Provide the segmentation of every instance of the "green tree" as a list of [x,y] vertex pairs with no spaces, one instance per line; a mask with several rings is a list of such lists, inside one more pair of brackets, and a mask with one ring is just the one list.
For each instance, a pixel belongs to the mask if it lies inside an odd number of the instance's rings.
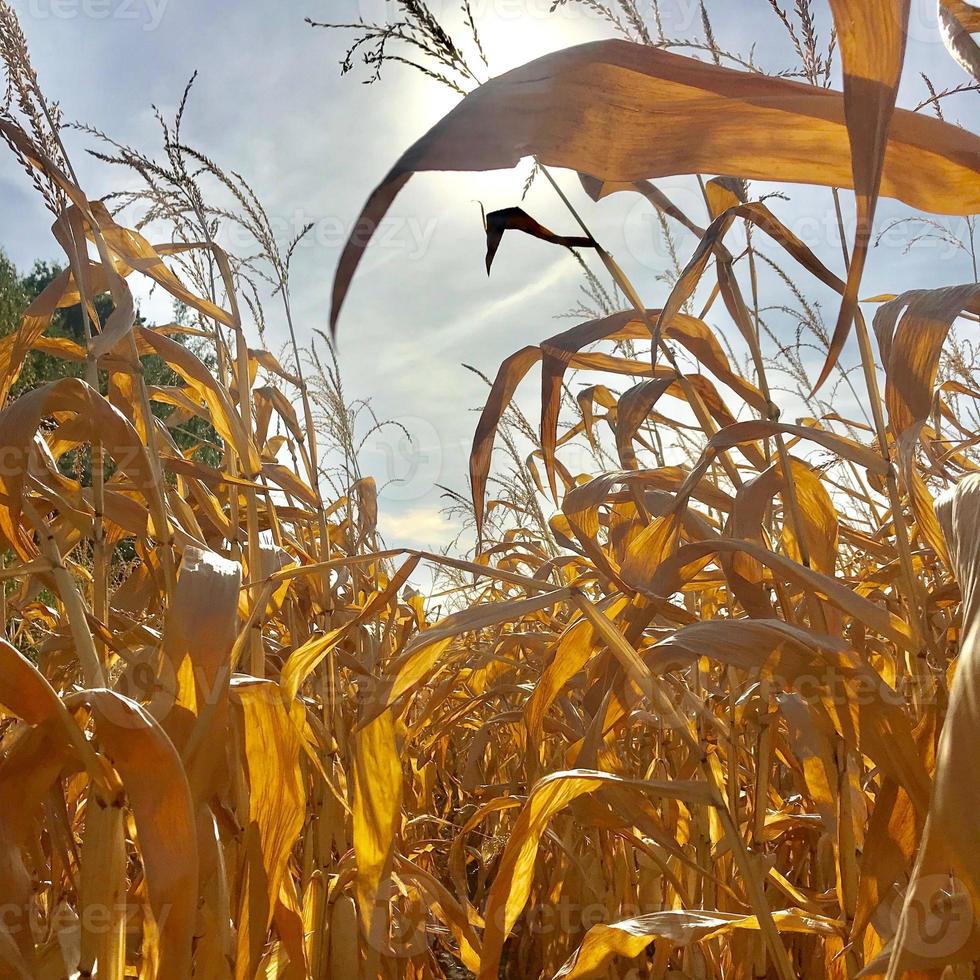
[[[0,248],[0,336],[6,336],[16,330],[26,309],[62,270],[54,263],[38,260],[27,274],[21,275],[4,251]],[[85,363],[55,356],[33,349],[28,355],[10,395],[11,400],[43,384],[66,377],[84,377]],[[220,437],[209,422],[196,415],[170,427],[175,442],[183,451],[196,447],[194,456],[202,462],[215,467],[220,461]],[[47,331],[48,336],[66,338],[84,347],[85,335],[80,306],[57,311]],[[181,378],[156,354],[141,358],[146,383],[151,386],[181,386]],[[66,473],[86,485],[90,482],[88,457],[88,452],[65,454],[60,463]],[[214,369],[214,353],[197,338],[188,342],[178,333],[173,339],[186,344],[209,368]],[[102,327],[114,306],[108,292],[96,297],[93,304]],[[171,406],[153,402],[152,411],[166,422],[177,411]],[[107,391],[108,375],[100,373],[100,387],[103,393]],[[186,311],[179,306],[175,311],[177,321],[181,323]],[[145,319],[137,313],[136,324],[145,325]]]

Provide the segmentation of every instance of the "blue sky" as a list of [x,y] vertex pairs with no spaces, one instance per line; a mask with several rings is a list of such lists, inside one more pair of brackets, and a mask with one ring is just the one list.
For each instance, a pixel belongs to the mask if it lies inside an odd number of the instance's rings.
[[[294,311],[302,340],[325,327],[331,278],[343,239],[368,194],[400,152],[454,104],[454,95],[409,71],[389,69],[376,85],[359,84],[364,72],[342,78],[338,67],[348,38],[308,27],[302,18],[343,21],[384,16],[385,0],[245,0],[231,5],[210,0],[15,0],[43,86],[70,120],[82,120],[153,154],[160,146],[151,104],[170,115],[191,72],[200,71],[185,123],[188,140],[224,166],[241,172],[255,187],[286,241],[306,222],[315,222],[314,232],[297,252],[293,273]],[[385,238],[371,247],[349,297],[340,326],[340,355],[349,395],[370,398],[380,418],[397,418],[414,436],[411,450],[390,430],[369,440],[363,466],[381,482],[410,475],[408,481],[389,484],[382,496],[382,530],[392,544],[439,546],[455,533],[440,515],[439,482],[465,491],[466,457],[485,387],[461,363],[473,364],[491,376],[506,355],[573,324],[559,317],[577,303],[580,272],[566,252],[519,236],[505,240],[488,281],[478,201],[490,209],[518,203],[527,168],[490,175],[434,175],[415,179],[395,204]],[[557,47],[610,34],[606,26],[576,5],[549,15],[550,0],[473,0],[494,74]],[[570,174],[562,182],[652,307],[667,291],[657,277],[667,262],[646,212],[623,195],[597,206],[587,202]],[[906,256],[904,229],[872,253],[863,294],[956,283],[972,279],[969,257],[953,248],[927,244]],[[22,269],[38,257],[58,259],[46,212],[9,155],[0,154],[0,245]],[[707,0],[721,44],[746,52],[754,45],[759,62],[771,71],[792,64],[793,54],[766,0]],[[926,71],[940,87],[967,81],[938,41],[932,0],[915,0],[902,105],[913,106],[928,94],[917,72]],[[829,191],[797,187],[790,202],[774,202],[774,208],[833,268],[840,269],[840,252]],[[72,132],[67,142],[89,197],[120,189],[120,174],[83,154],[92,139]],[[698,0],[664,0],[661,5],[668,35],[699,32]],[[544,183],[538,181],[525,206],[557,231],[573,229]],[[976,129],[976,96],[949,100],[948,117]],[[700,218],[699,203],[689,180],[676,178],[661,185]],[[160,297],[143,297],[142,308],[151,318],[168,318],[170,306]],[[271,348],[286,340],[274,306],[269,305]],[[899,204],[883,202],[880,223],[912,213]],[[832,322],[832,298],[799,277],[809,295],[821,301]],[[459,0],[433,0],[432,8],[454,17]],[[529,379],[521,403],[534,406],[537,385]],[[678,234],[682,262],[695,244]],[[954,233],[963,226],[944,218]]]

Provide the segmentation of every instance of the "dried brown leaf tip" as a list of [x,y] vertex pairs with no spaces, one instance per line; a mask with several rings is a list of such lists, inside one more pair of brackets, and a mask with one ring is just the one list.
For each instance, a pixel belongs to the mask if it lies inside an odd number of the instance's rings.
[[488,275],[505,231],[519,231],[537,239],[569,248],[597,248],[597,243],[589,236],[563,236],[550,231],[519,207],[512,207],[488,213],[485,218],[485,225],[487,240],[486,267]]

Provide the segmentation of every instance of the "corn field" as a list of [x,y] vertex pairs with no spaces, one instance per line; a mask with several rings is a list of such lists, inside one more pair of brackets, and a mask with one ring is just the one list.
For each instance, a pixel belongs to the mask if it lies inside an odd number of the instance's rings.
[[[810,2],[778,13],[798,47],[801,71],[789,78],[729,65],[704,13],[707,41],[695,53],[643,32],[632,0],[604,9],[627,22],[626,36],[567,48],[482,83],[423,2],[405,2],[406,23],[362,30],[355,45],[378,70],[397,42],[414,44],[424,72],[468,95],[399,159],[369,199],[335,272],[330,330],[343,334],[342,305],[373,232],[414,173],[510,169],[526,158],[567,209],[566,233],[546,229],[519,205],[485,215],[488,266],[518,231],[575,252],[598,302],[575,326],[514,352],[498,367],[476,426],[469,473],[474,550],[459,555],[388,549],[378,533],[378,486],[359,467],[326,324],[292,322],[289,259],[252,188],[181,138],[186,92],[158,160],[85,126],[100,165],[128,172],[121,194],[90,199],[68,157],[60,108],[43,93],[13,9],[0,0],[0,50],[8,78],[0,134],[49,210],[65,267],[0,341],[0,977],[52,979],[323,978],[718,978],[974,977],[980,954],[980,560],[980,417],[971,336],[980,322],[980,284],[903,290],[909,277],[894,267],[894,293],[869,297],[860,289],[881,196],[934,216],[980,213],[980,137],[945,120],[937,91],[922,112],[895,107],[905,56],[910,0],[828,0],[835,30],[819,49]],[[693,231],[700,244],[680,261],[663,308],[650,309],[574,203],[584,193],[598,209],[609,194],[639,195],[663,224]],[[758,199],[748,181],[817,187],[830,205],[853,193],[857,216],[832,270],[779,218],[780,202]],[[761,288],[776,273],[805,308],[817,283],[840,297],[813,377],[796,344],[778,348],[763,322]],[[980,83],[980,9],[962,0],[938,0],[948,52]],[[136,315],[135,282],[148,281],[187,311],[177,323],[149,326]],[[675,174],[699,175],[703,212],[686,214],[654,182]],[[25,390],[16,383],[35,351],[75,366],[75,373]],[[249,258],[226,253],[215,229],[237,222],[257,243]],[[519,383],[540,368],[540,421],[515,402]],[[49,333],[55,316],[76,308],[86,343]],[[867,419],[846,418],[828,393],[847,384]],[[515,465],[511,491],[493,497],[501,445]],[[264,350],[267,316],[289,328],[285,352]],[[422,565],[436,570],[431,597],[409,583]],[[344,463],[326,480],[325,430]],[[592,470],[570,468],[570,445],[592,454]],[[842,63],[843,91],[830,87],[834,56]],[[149,358],[166,366],[166,384],[149,377]],[[782,400],[812,412],[788,422]],[[572,392],[572,375],[602,379]],[[851,340],[861,361],[841,363]]]

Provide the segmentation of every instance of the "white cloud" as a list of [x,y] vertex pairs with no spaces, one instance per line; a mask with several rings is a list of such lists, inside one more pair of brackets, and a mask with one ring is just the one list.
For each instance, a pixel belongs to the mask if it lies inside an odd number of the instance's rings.
[[410,547],[426,549],[434,549],[450,544],[459,531],[436,508],[420,506],[399,514],[382,512],[379,517],[379,529],[389,547]]

